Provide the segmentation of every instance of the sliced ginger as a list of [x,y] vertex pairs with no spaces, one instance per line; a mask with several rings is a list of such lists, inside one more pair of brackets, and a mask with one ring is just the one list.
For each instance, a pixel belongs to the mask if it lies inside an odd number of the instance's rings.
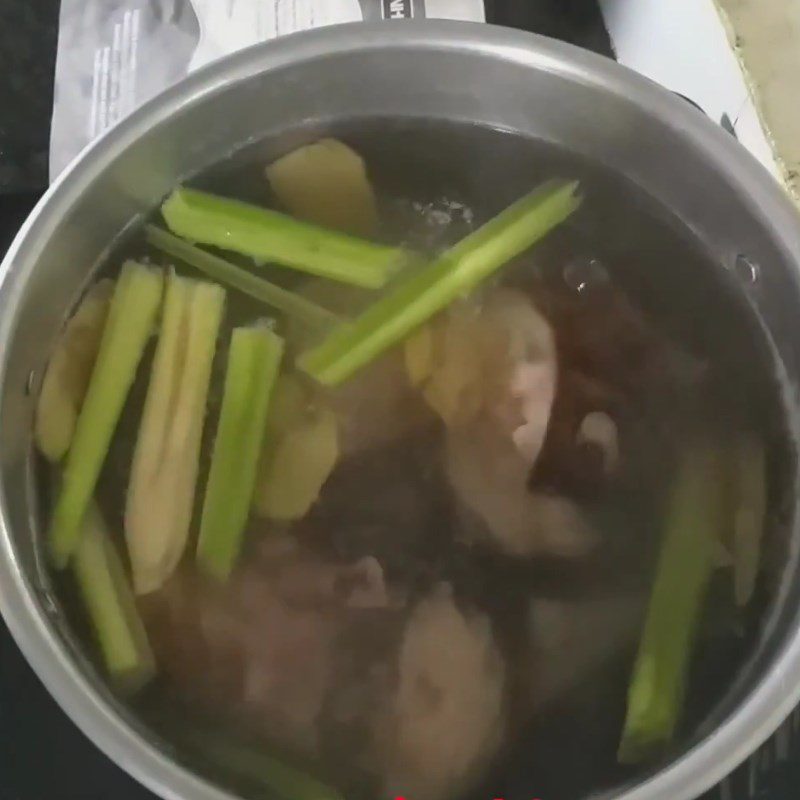
[[266,168],[266,175],[278,200],[295,216],[323,226],[355,234],[367,236],[374,233],[378,224],[377,205],[363,159],[352,149],[337,139],[328,138],[299,148],[278,159]]
[[125,514],[125,530],[135,593],[145,594],[158,590],[171,575],[183,555],[188,539],[198,474],[200,450],[213,359],[224,308],[225,290],[216,285],[173,275],[168,278],[158,342],[132,464]]
[[282,376],[277,383],[270,408],[258,484],[255,495],[255,508],[262,515],[273,519],[288,521],[302,518],[317,499],[339,456],[338,422],[334,411],[309,393],[296,377]]
[[66,454],[71,443],[78,415],[84,399],[99,348],[115,282],[105,278],[92,286],[81,301],[72,317],[66,322],[52,354],[45,373],[37,405],[34,434],[36,444],[41,453],[51,462],[59,462]]

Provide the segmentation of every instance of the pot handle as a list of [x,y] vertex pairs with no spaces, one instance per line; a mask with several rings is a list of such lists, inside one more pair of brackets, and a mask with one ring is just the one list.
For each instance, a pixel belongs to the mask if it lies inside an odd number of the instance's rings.
[[[733,122],[730,116],[727,112],[723,112],[719,122],[723,129],[738,139]],[[693,106],[699,111],[707,115],[703,108],[695,101],[688,97],[678,92],[672,92],[677,96]]]

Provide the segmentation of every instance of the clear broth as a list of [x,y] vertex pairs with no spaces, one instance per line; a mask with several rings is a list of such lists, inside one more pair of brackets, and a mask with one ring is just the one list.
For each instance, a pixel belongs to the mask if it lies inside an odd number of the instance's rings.
[[[382,235],[389,241],[405,241],[430,252],[443,248],[544,180],[559,176],[580,178],[586,202],[579,214],[503,275],[506,282],[523,281],[530,270],[555,274],[574,264],[581,270],[594,259],[602,263],[612,283],[630,295],[661,334],[712,365],[717,429],[723,434],[745,421],[769,443],[771,478],[780,470],[778,453],[783,430],[768,352],[731,275],[694,241],[679,220],[631,185],[568,152],[506,132],[464,125],[392,120],[366,120],[342,129],[292,132],[279,141],[258,141],[194,177],[189,184],[253,202],[274,204],[262,169],[273,157],[322,133],[339,137],[363,155],[379,197],[385,223]],[[693,658],[685,715],[674,747],[657,762],[641,768],[620,767],[615,759],[636,639],[607,659],[555,706],[541,712],[517,730],[490,770],[465,797],[552,798],[575,800],[637,779],[644,769],[655,769],[681,750],[726,695],[753,649],[761,614],[769,599],[769,586],[760,585],[756,602],[743,614],[733,613],[729,572],[716,572],[703,631]],[[611,520],[623,529],[607,563],[584,568],[545,560],[522,567],[499,561],[477,576],[479,603],[513,627],[513,598],[526,586],[531,593],[556,599],[611,596],[649,586],[660,525],[649,500],[639,509],[634,504],[612,510]],[[98,498],[112,528],[121,531],[125,486],[147,379],[148,356],[137,380],[101,478]],[[175,745],[174,719],[190,713],[172,687],[160,679],[134,701],[134,709],[157,736]],[[175,756],[216,780],[239,789],[246,798],[259,793],[229,765],[200,761],[180,744]],[[114,273],[125,256],[148,252],[138,231],[129,232],[112,250],[101,270]],[[230,292],[226,329],[264,315],[263,308]],[[323,761],[314,768],[324,776],[333,776],[352,796],[371,791],[338,764]],[[69,617],[80,637],[90,639],[68,582],[60,587]],[[217,356],[208,419],[215,420],[220,406],[223,359]],[[205,432],[201,477],[205,474],[214,433],[211,421]],[[269,277],[296,287],[299,277],[275,270]],[[662,453],[647,454],[657,465]]]

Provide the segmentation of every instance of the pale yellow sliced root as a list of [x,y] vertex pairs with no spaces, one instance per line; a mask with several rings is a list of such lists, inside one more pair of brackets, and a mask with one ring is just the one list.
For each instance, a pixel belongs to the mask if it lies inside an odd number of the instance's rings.
[[419,329],[406,340],[404,350],[406,369],[411,384],[419,388],[429,407],[449,426],[463,424],[474,418],[480,410],[490,387],[486,374],[502,369],[505,365],[503,360],[486,353],[486,343],[489,332],[477,308],[466,304],[453,306],[430,323]]
[[435,344],[435,336],[433,326],[429,324],[421,327],[409,336],[404,345],[404,355],[406,371],[410,382],[413,386],[421,386],[429,379],[436,366]]
[[104,279],[93,285],[81,301],[72,317],[66,322],[50,358],[42,383],[37,405],[34,435],[36,444],[41,453],[52,462],[58,462],[65,456],[71,443],[78,415],[84,399],[99,348],[115,282],[109,279]]
[[339,456],[339,439],[337,418],[333,410],[309,397],[298,379],[283,375],[276,386],[268,420],[267,431],[254,503],[258,513],[272,519],[288,521],[302,518],[317,499]]
[[266,174],[272,188],[279,201],[295,216],[320,225],[354,234],[369,235],[375,232],[378,222],[376,201],[363,159],[351,148],[336,139],[328,138],[299,148],[278,159],[266,168]]
[[746,606],[753,596],[760,567],[762,542],[765,527],[766,505],[766,465],[763,443],[753,434],[745,434],[737,444],[733,464],[735,480],[733,543],[734,592],[737,605],[741,607]]
[[200,449],[212,363],[224,305],[225,291],[217,285],[178,277],[172,273],[168,281],[160,332],[132,465],[125,516],[125,528],[135,593],[144,594],[158,590],[174,571],[186,547],[197,481]]

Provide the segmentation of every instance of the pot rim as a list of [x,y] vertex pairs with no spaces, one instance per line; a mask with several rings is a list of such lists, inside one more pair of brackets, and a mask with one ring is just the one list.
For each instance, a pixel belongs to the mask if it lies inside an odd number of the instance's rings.
[[[206,66],[136,110],[81,153],[47,191],[19,231],[0,266],[0,342],[8,341],[14,330],[14,309],[49,234],[67,206],[88,187],[120,151],[128,147],[144,132],[180,110],[256,73],[356,50],[453,50],[478,53],[531,68],[555,72],[617,94],[676,130],[749,196],[794,264],[800,264],[800,218],[779,185],[755,159],[730,136],[665,89],[606,58],[572,46],[529,33],[483,24],[429,20],[386,23],[356,23],[296,34],[255,46]],[[6,492],[0,500],[0,609],[19,647],[57,703],[100,750],[150,790],[168,800],[237,800],[236,796],[204,780],[163,753],[130,726],[114,708],[95,691],[51,626],[36,599],[36,590],[18,564],[9,530]],[[800,629],[793,630],[759,682],[734,713],[704,739],[664,769],[617,796],[617,800],[692,800],[714,785],[762,745],[800,701]]]

